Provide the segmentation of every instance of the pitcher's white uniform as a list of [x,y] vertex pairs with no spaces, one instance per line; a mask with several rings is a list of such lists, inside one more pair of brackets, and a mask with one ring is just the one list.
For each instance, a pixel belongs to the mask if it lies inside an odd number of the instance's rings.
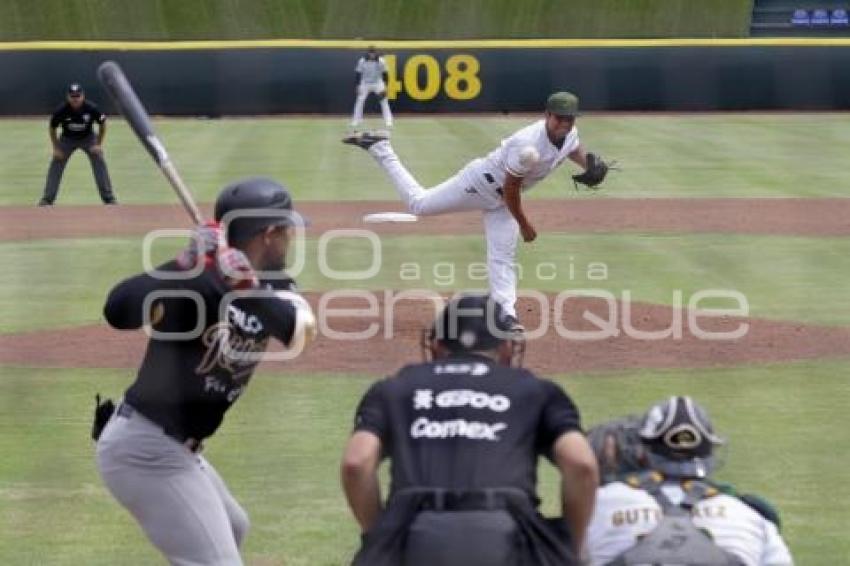
[[[358,60],[355,70],[361,77],[360,83],[357,87],[357,94],[351,123],[351,127],[355,128],[362,122],[364,105],[367,97],[370,93],[378,95],[386,92],[386,86],[383,80],[383,74],[387,72],[387,68],[384,58],[369,59],[364,56]],[[383,96],[379,101],[383,118],[386,126],[391,128],[393,120],[387,97]]]
[[[738,557],[748,566],[789,566],[793,564],[789,551],[776,526],[737,498],[722,494],[701,500],[694,508],[693,521],[696,526],[707,530],[720,547]],[[639,537],[652,531],[662,515],[661,507],[652,495],[642,489],[638,489],[621,482],[612,482],[597,490],[596,506],[588,529],[586,547],[593,566],[603,566],[637,543]],[[676,505],[684,499],[684,492],[678,484],[669,483],[662,486],[663,493]]]
[[[482,210],[487,244],[487,258],[491,296],[500,303],[507,315],[516,316],[516,275],[514,267],[519,226],[502,199],[502,189],[507,173],[523,178],[523,190],[530,188],[558,167],[580,144],[576,126],[571,129],[560,148],[552,144],[546,132],[545,120],[541,119],[521,129],[502,141],[500,146],[484,157],[473,160],[451,178],[430,189],[423,188],[402,164],[388,141],[377,142],[368,150],[389,176],[402,200],[412,214],[426,216],[462,211]],[[533,164],[523,164],[519,153],[528,146],[535,147],[540,158]]]

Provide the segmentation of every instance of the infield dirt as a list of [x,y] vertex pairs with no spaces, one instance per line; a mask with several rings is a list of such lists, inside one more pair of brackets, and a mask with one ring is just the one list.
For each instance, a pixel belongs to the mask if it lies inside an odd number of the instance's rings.
[[[637,340],[625,332],[621,314],[616,318],[619,335],[588,341],[567,340],[557,333],[552,321],[557,318],[565,329],[588,332],[598,329],[584,318],[586,311],[606,318],[608,309],[600,299],[572,299],[563,313],[541,313],[537,303],[522,301],[518,312],[530,331],[539,327],[542,318],[549,318],[546,335],[528,342],[526,365],[542,373],[614,370],[632,368],[708,367],[834,357],[850,355],[850,328],[761,319],[698,317],[700,327],[711,332],[731,331],[743,324],[750,326],[745,336],[734,340],[713,341],[697,338],[686,325],[681,339]],[[850,236],[850,199],[585,199],[528,201],[527,207],[541,233],[626,232],[734,233],[810,236]],[[334,331],[351,334],[375,326],[375,336],[364,340],[339,340],[323,336],[297,360],[264,364],[267,369],[306,373],[317,371],[371,373],[378,375],[420,358],[419,336],[434,312],[431,302],[403,300],[395,304],[391,316],[386,319],[382,292],[377,292],[380,316],[373,318],[332,318],[327,325]],[[0,242],[30,239],[142,235],[151,229],[185,227],[188,219],[179,206],[58,207],[48,208],[0,207]],[[56,330],[0,335],[0,364],[46,367],[136,367],[142,357],[146,338],[143,332],[116,332],[102,324]],[[360,219],[368,212],[402,210],[396,201],[369,202],[305,202],[298,207],[312,221],[308,234],[319,234],[331,228],[369,228],[380,234],[467,234],[481,231],[478,213],[456,214],[424,219],[417,223],[364,225]],[[632,327],[645,332],[669,328],[673,317],[687,317],[687,312],[675,311],[669,306],[634,303],[630,304]],[[364,308],[362,300],[335,300],[333,308]],[[320,296],[307,294],[315,308]],[[385,336],[392,335],[392,348]]]

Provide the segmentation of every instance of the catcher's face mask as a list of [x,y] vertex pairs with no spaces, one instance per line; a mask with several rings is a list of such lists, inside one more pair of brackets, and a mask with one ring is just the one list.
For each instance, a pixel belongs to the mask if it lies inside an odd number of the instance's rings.
[[653,406],[644,417],[639,434],[648,448],[648,455],[652,465],[667,474],[679,477],[705,477],[713,471],[716,466],[713,454],[715,447],[725,444],[725,440],[715,434],[710,420],[706,411],[689,397],[670,397],[667,401]]

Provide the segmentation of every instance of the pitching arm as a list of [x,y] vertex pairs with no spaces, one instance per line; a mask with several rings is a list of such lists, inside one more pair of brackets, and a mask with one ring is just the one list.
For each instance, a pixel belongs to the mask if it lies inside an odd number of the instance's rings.
[[536,231],[526,216],[523,209],[521,196],[522,190],[522,178],[516,176],[510,173],[506,173],[505,181],[502,188],[504,200],[507,207],[519,225],[520,231],[525,242],[530,242],[537,238]]

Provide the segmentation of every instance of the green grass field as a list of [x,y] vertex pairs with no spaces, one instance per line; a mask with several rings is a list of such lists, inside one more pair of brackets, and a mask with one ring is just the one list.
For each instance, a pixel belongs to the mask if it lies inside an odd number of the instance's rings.
[[[642,197],[843,197],[847,193],[846,174],[840,148],[850,146],[850,114],[819,114],[610,115],[587,115],[578,121],[582,141],[589,147],[618,162],[624,173],[612,176],[597,198]],[[191,120],[159,119],[154,121],[174,161],[200,201],[211,202],[222,184],[242,176],[261,174],[281,179],[290,187],[296,200],[351,200],[396,198],[380,171],[361,152],[339,143],[348,122],[346,117],[309,117],[282,120],[268,119]],[[501,138],[538,117],[530,115],[505,117],[427,118],[398,119],[393,146],[424,185],[435,184],[453,174],[462,164],[491,150]],[[3,121],[5,136],[0,141],[0,205],[33,204],[40,198],[50,157],[46,119],[19,119]],[[126,203],[173,203],[174,196],[124,122],[116,118],[110,122],[104,151],[118,197]],[[86,157],[76,153],[69,162],[59,195],[59,204],[99,204]],[[544,181],[529,194],[530,198],[574,197],[573,186],[564,170]]]
[[417,39],[613,37],[741,37],[747,35],[752,12],[751,0],[714,0],[705,3],[686,0],[635,0],[626,3],[616,0],[526,0],[519,2],[503,0],[410,0],[400,3],[395,0],[62,0],[5,0],[0,6],[0,40],[75,40],[98,39],[126,40],[265,39],[289,38],[304,39]]
[[[672,393],[691,394],[706,405],[730,444],[719,478],[768,497],[782,510],[787,540],[799,565],[835,566],[850,556],[847,468],[850,433],[844,424],[850,397],[850,358],[698,370],[631,371],[555,376],[577,400],[587,424],[644,408]],[[152,564],[160,561],[129,516],[111,499],[96,474],[89,433],[92,396],[96,391],[118,397],[131,380],[132,370],[31,369],[0,367],[0,564]],[[247,564],[338,565],[350,558],[358,539],[337,482],[337,464],[356,402],[375,375],[277,375],[258,375],[206,452],[250,515],[253,525],[245,550]],[[583,141],[624,166],[595,198],[651,197],[843,197],[850,180],[842,152],[850,143],[850,116],[842,114],[588,116],[580,120]],[[551,291],[578,286],[631,291],[635,300],[669,305],[673,289],[734,288],[748,296],[752,316],[842,326],[850,326],[850,303],[843,292],[850,269],[850,242],[845,238],[695,234],[609,233],[605,234],[546,234],[520,254],[524,266],[551,260],[566,274],[570,262],[577,267],[575,279],[552,282],[524,277],[522,286]],[[393,199],[394,192],[365,154],[339,143],[346,119],[328,118],[156,121],[174,159],[200,199],[209,203],[224,182],[249,174],[266,174],[285,180],[298,200]],[[139,237],[101,237],[0,243],[0,334],[97,323],[105,294],[116,280],[141,269]],[[530,119],[526,117],[402,118],[394,134],[398,151],[425,183],[437,182]],[[464,275],[463,265],[484,258],[481,236],[395,236],[382,239],[383,267],[376,278],[353,286],[370,289],[424,286],[446,291],[480,284]],[[46,120],[4,120],[0,149],[0,205],[32,205],[38,199],[48,160]],[[114,120],[107,137],[107,158],[119,199],[125,204],[173,202],[173,195],[121,120]],[[84,156],[76,156],[67,169],[58,206],[99,202]],[[431,276],[422,282],[402,281],[397,267],[414,256],[426,272],[445,260],[460,266],[457,282],[442,289]],[[566,172],[560,172],[529,194],[530,198],[577,198]],[[310,262],[298,281],[303,289],[321,291],[335,288]],[[359,265],[367,251],[354,246],[335,251],[334,266]],[[545,511],[555,512],[555,475],[547,469],[541,477]],[[606,262],[609,278],[590,284],[582,271],[588,262]],[[315,257],[316,235],[309,235],[307,258]]]

